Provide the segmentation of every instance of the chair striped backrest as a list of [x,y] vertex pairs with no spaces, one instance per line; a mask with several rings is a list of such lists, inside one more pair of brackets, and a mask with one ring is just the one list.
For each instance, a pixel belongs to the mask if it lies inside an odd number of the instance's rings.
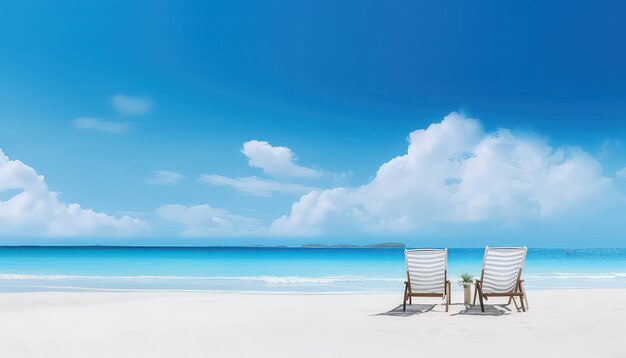
[[517,283],[520,278],[527,251],[527,247],[501,247],[491,248],[486,246],[483,263],[483,271],[481,275],[483,293],[505,293],[514,291]]
[[410,286],[412,292],[421,293],[445,293],[445,288],[447,261],[447,249],[414,249],[410,250],[405,250],[405,257]]

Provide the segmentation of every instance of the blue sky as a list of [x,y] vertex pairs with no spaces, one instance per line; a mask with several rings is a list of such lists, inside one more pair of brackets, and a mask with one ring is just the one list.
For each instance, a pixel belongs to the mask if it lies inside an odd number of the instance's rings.
[[[104,3],[24,1],[3,5],[0,19],[0,148],[10,161],[18,160],[45,177],[48,192],[58,192],[58,205],[73,203],[119,220],[126,215],[130,221],[101,224],[96,217],[83,230],[54,230],[50,228],[76,225],[73,213],[62,220],[25,211],[18,221],[7,201],[26,185],[0,182],[0,200],[5,200],[3,243],[115,243],[218,244],[398,241],[473,246],[489,243],[527,243],[536,246],[623,246],[623,181],[617,173],[626,166],[626,123],[623,112],[626,96],[626,50],[622,41],[626,26],[621,18],[626,6],[618,0],[594,4],[584,1],[567,2],[535,1],[513,4],[491,1],[478,3],[394,1],[382,3],[370,1],[188,2],[148,2],[112,1]],[[310,220],[293,225],[306,229],[279,233],[268,229],[283,214],[293,218],[292,205],[312,189],[355,188],[371,183],[382,164],[407,153],[409,133],[440,122],[451,112],[461,112],[464,119],[449,127],[451,131],[464,130],[467,118],[477,118],[484,139],[506,127],[518,138],[535,143],[538,150],[575,146],[596,161],[580,168],[582,175],[599,169],[583,186],[590,187],[605,177],[611,183],[570,203],[581,210],[547,212],[518,202],[539,202],[546,190],[514,195],[517,207],[505,218],[488,211],[481,216],[433,217],[434,206],[408,207],[392,219],[370,207],[373,198],[340,198],[339,211],[328,215],[348,224]],[[372,228],[402,217],[416,224],[399,231]],[[355,210],[368,215],[356,225],[342,215]],[[476,139],[458,150],[473,152],[482,141]],[[250,156],[242,152],[245,142],[258,143]],[[414,183],[406,192],[428,191]],[[546,159],[542,170],[550,170],[553,161]],[[559,187],[582,185],[568,180]],[[390,207],[404,207],[390,200]]]

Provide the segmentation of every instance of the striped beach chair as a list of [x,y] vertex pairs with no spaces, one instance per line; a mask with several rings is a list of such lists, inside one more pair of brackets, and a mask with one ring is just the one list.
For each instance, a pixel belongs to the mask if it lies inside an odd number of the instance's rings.
[[405,288],[403,306],[403,311],[406,311],[406,303],[412,304],[412,297],[442,297],[445,301],[447,313],[450,302],[450,291],[451,287],[450,282],[447,278],[447,249],[413,249],[411,250],[405,250],[405,257],[407,272],[407,281],[405,281]]
[[520,297],[521,310],[525,312],[528,308],[528,303],[526,294],[523,287],[522,271],[527,251],[527,247],[499,247],[491,248],[487,246],[485,249],[481,278],[476,280],[476,284],[474,300],[473,304],[476,305],[476,296],[480,301],[481,311],[484,312],[484,305],[483,300],[488,300],[488,297],[509,297],[508,305],[513,301],[518,311],[520,308],[517,304],[515,297]]

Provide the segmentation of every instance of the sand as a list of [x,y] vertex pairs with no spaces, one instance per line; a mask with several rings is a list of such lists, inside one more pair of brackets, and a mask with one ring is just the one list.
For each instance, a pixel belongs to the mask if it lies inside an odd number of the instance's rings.
[[[437,299],[415,304],[404,315],[398,307],[402,295],[346,294],[319,295],[168,292],[130,292],[0,293],[0,357],[351,357],[398,357],[407,355],[449,357],[626,357],[626,289],[596,289],[584,290],[529,291],[530,309],[527,313],[517,312],[512,305],[508,309],[488,304],[485,315],[476,308],[468,310],[458,302],[446,313],[443,305],[432,306],[425,302],[440,303]],[[461,300],[461,292],[455,292],[454,303]]]

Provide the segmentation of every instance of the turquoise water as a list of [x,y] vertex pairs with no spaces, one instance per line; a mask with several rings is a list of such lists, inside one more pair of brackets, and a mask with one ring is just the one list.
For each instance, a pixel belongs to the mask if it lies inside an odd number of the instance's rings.
[[[397,292],[401,290],[405,276],[403,249],[343,248],[281,248],[213,247],[142,248],[136,247],[0,247],[0,291],[131,290],[263,291],[282,292]],[[528,289],[619,287],[626,287],[626,249],[529,249],[523,275]],[[463,271],[479,276],[482,263],[483,249],[449,249],[448,267],[449,277],[454,281]]]

